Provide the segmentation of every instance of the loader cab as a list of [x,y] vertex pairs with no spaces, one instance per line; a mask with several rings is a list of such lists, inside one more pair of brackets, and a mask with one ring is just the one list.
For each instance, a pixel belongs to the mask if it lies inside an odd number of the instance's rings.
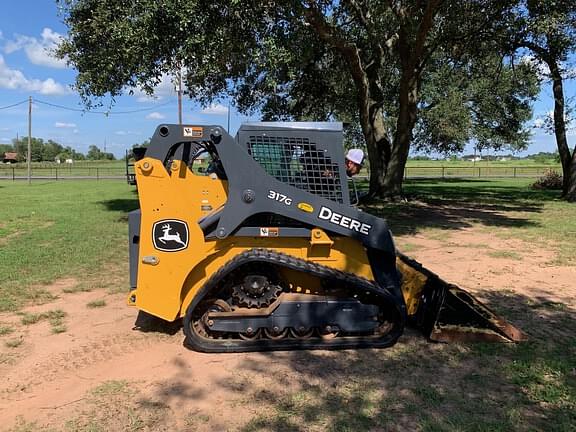
[[350,205],[350,200],[343,152],[342,123],[314,122],[257,122],[243,124],[237,133],[236,141],[267,173],[283,183],[345,205]]
[[178,142],[169,148],[163,161],[163,164],[167,171],[170,172],[170,167],[173,161],[178,160],[182,161],[187,168],[195,175],[204,176],[214,176],[221,180],[226,180],[227,177],[219,157],[212,144],[208,142]]

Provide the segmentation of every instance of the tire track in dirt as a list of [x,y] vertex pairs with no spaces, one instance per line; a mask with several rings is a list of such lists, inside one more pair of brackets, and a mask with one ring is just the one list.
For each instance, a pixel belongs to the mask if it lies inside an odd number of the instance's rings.
[[[230,398],[229,390],[220,383],[230,381],[229,376],[236,368],[240,358],[244,359],[248,355],[208,355],[189,351],[183,345],[183,333],[179,331],[172,335],[156,332],[144,333],[133,329],[138,310],[126,307],[124,295],[110,295],[98,291],[67,294],[55,293],[59,298],[52,303],[24,308],[24,313],[40,313],[57,309],[65,312],[66,333],[52,334],[48,322],[42,322],[27,326],[20,324],[20,316],[13,314],[0,316],[0,321],[10,321],[26,342],[18,348],[17,359],[13,364],[2,366],[0,388],[0,429],[5,430],[17,425],[18,419],[37,422],[42,428],[61,427],[64,419],[73,418],[88,408],[92,389],[110,381],[127,382],[139,390],[142,406],[166,405],[176,419],[182,410],[192,412],[211,412]],[[104,307],[93,309],[87,308],[87,303],[102,299],[106,301]],[[235,418],[243,418],[242,409],[238,408]],[[183,425],[182,418],[174,422]]]
[[57,354],[52,355],[40,362],[36,362],[30,367],[23,366],[6,375],[0,389],[0,393],[9,398],[10,393],[19,392],[29,393],[35,391],[33,387],[65,377],[72,373],[79,372],[95,364],[101,363],[136,351],[144,351],[154,344],[165,343],[165,338],[152,335],[136,334],[118,334],[93,340],[79,346]]

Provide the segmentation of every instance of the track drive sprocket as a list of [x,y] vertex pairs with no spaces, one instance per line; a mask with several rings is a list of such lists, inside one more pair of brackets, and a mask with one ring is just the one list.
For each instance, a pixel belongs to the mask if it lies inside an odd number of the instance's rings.
[[253,308],[260,308],[269,306],[276,300],[283,290],[282,284],[273,270],[264,267],[252,265],[246,265],[234,278],[231,282],[232,297],[235,304],[242,307]]

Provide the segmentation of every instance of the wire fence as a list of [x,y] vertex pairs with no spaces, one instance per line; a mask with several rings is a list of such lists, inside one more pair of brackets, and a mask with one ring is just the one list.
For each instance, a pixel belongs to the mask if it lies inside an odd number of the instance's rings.
[[[33,167],[31,170],[31,178],[41,180],[76,180],[85,179],[89,180],[112,179],[126,179],[126,167]],[[0,166],[0,179],[17,180],[27,179],[28,174],[26,168],[6,167]]]
[[[447,178],[453,179],[460,178],[537,178],[549,171],[554,171],[561,174],[561,166],[500,166],[453,167],[439,166],[410,166],[405,168],[404,175],[405,179]],[[46,180],[76,180],[85,179],[89,180],[112,179],[119,179],[126,180],[127,175],[126,168],[121,166],[106,167],[73,166],[65,167],[32,167],[31,175],[33,179]],[[20,180],[27,179],[27,167],[13,167],[8,165],[0,166],[0,179],[9,180]],[[361,175],[356,178],[367,178],[367,175]]]
[[405,178],[485,178],[489,177],[494,178],[515,178],[519,177],[534,178],[540,177],[550,171],[561,173],[561,167],[549,166],[483,166],[461,167],[415,167],[410,166],[405,168]]

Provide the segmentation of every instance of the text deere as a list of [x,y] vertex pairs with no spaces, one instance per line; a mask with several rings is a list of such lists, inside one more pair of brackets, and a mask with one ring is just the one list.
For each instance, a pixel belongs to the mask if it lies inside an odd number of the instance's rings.
[[349,217],[337,213],[326,207],[321,207],[318,217],[320,219],[327,220],[331,223],[344,227],[368,236],[371,225],[363,223],[359,221]]

